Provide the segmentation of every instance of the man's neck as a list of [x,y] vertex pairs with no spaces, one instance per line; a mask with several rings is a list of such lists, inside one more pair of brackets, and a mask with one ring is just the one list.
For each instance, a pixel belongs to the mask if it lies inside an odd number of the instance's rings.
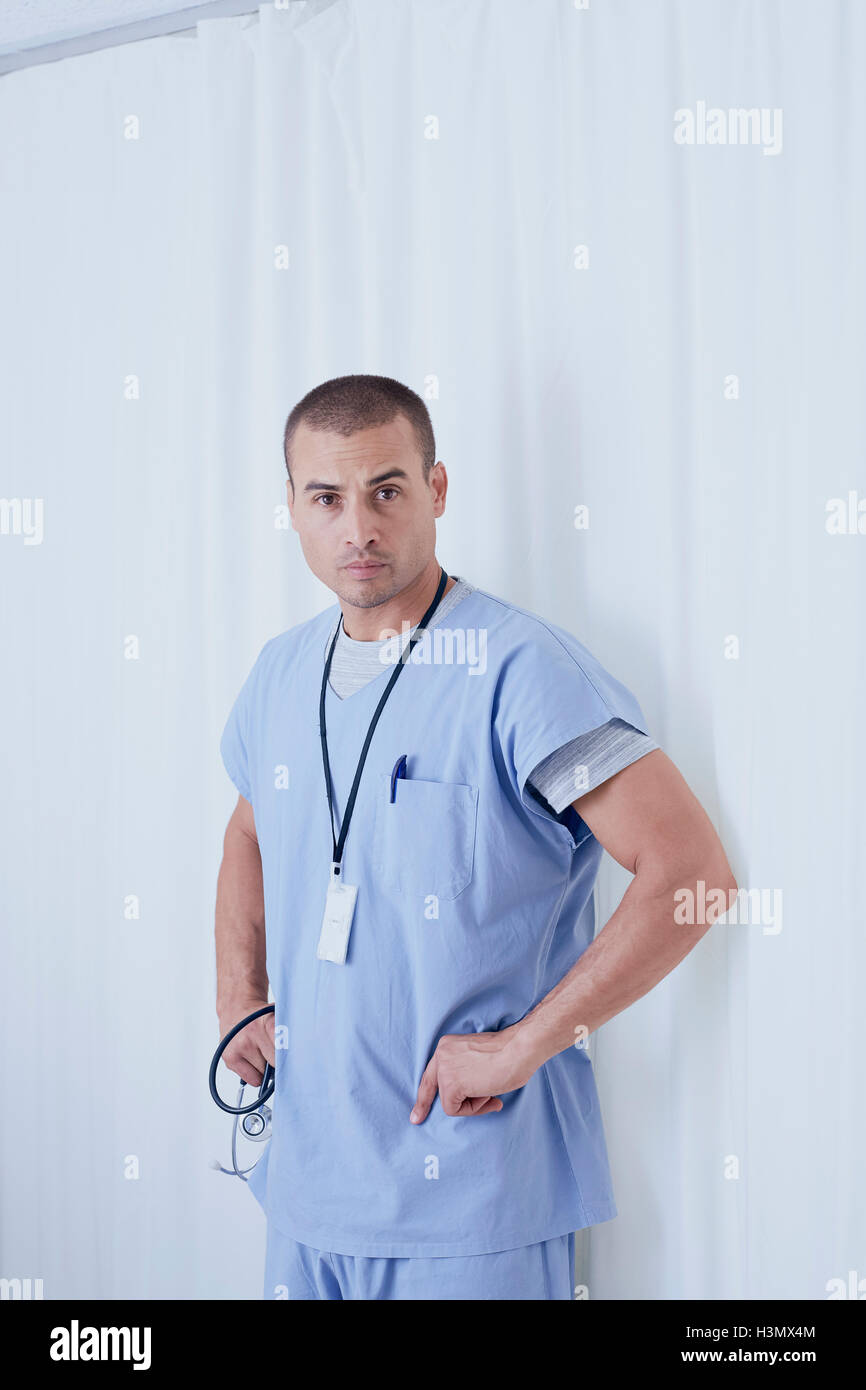
[[[433,600],[441,578],[441,567],[435,558],[419,578],[394,597],[379,605],[368,608],[357,607],[340,600],[343,617],[343,630],[348,637],[360,641],[384,641],[393,631],[402,635],[405,622],[408,628],[414,627],[422,618]],[[456,578],[449,576],[442,597],[456,584]]]

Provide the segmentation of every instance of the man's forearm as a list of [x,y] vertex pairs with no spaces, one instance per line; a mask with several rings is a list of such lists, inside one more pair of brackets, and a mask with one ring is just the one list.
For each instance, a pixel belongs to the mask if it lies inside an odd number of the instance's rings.
[[260,849],[255,838],[231,826],[226,834],[223,857],[218,876],[215,919],[215,935],[217,978],[217,1013],[222,1024],[237,1012],[242,1012],[244,1003],[268,999],[266,958],[264,897]]
[[719,908],[707,912],[707,920],[690,926],[675,922],[675,892],[686,887],[696,891],[699,880],[705,882],[707,897],[712,889],[722,889],[726,905],[737,886],[726,863],[718,868],[652,886],[637,873],[614,914],[565,977],[514,1027],[514,1046],[531,1071],[575,1043],[581,1045],[589,1034],[648,992],[684,958],[719,916]]

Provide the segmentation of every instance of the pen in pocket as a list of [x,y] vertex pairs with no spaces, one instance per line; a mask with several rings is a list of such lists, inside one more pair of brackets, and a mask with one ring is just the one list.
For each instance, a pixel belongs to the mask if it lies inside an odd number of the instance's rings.
[[406,770],[407,758],[407,754],[402,754],[397,760],[391,773],[390,786],[390,802],[395,802],[396,786],[396,780],[401,777],[405,779],[407,775]]

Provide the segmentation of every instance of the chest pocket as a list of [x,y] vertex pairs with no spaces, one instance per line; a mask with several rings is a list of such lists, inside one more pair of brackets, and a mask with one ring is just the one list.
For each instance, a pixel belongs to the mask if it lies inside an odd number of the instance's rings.
[[411,897],[433,895],[444,900],[454,899],[471,882],[475,853],[478,788],[467,784],[435,782],[413,778],[398,778],[395,783],[395,800],[390,802],[390,776],[379,774],[374,820],[374,865],[379,880],[386,887]]

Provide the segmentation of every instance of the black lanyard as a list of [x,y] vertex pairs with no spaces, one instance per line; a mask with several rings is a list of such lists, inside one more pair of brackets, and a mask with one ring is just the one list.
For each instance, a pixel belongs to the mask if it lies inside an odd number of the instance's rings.
[[[377,707],[368,730],[361,753],[342,823],[339,840],[334,835],[334,822],[325,717],[325,702],[328,677],[342,617],[338,623],[325,665],[321,689],[319,716],[324,770],[333,838],[333,862],[339,866],[356,798],[362,771],[373,732],[393,686],[402,671],[414,644],[421,638],[427,623],[438,604],[449,577],[441,568],[441,576],[435,596],[399,659]],[[339,867],[334,871],[339,874]]]

